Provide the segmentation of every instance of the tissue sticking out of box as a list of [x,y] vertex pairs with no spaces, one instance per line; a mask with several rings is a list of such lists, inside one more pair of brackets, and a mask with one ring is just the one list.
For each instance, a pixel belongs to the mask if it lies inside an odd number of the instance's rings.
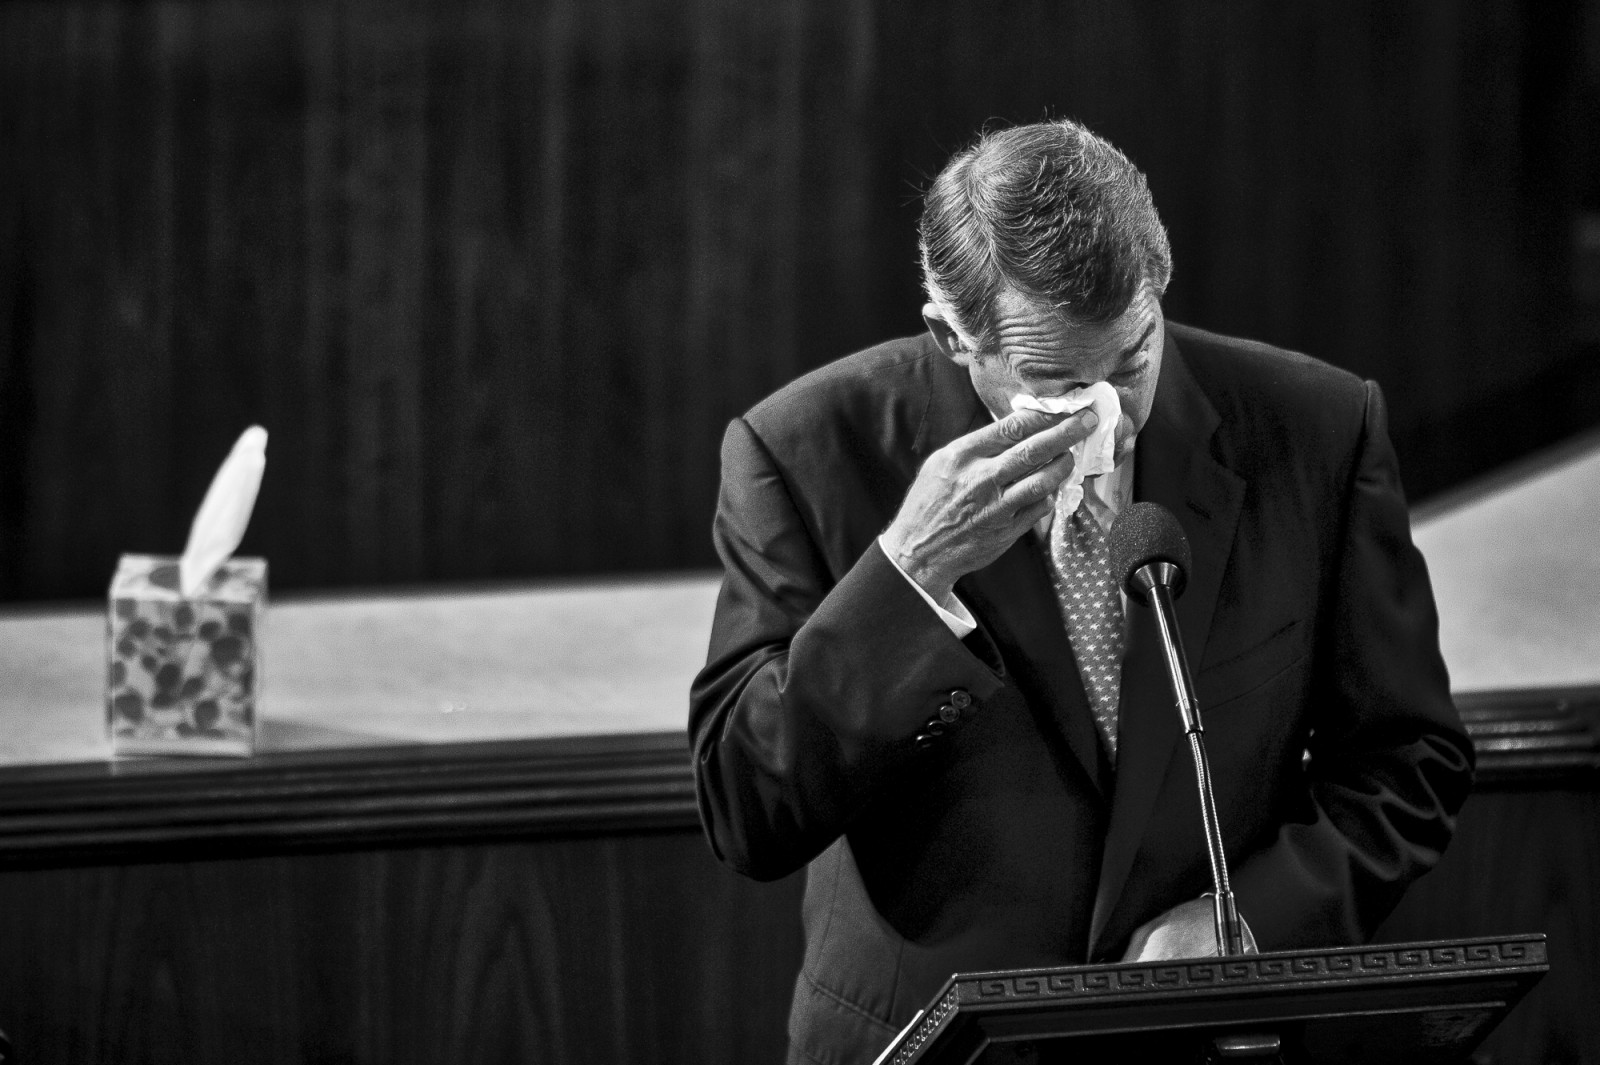
[[186,547],[179,563],[180,592],[186,598],[194,597],[221,565],[229,559],[241,541],[252,514],[265,467],[266,429],[253,425],[241,435],[212,481],[192,524]]

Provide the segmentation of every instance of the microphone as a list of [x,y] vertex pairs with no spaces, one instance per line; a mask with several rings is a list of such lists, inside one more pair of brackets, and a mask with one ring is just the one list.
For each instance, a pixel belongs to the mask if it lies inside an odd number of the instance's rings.
[[1159,583],[1171,587],[1174,598],[1181,594],[1191,562],[1189,545],[1180,525],[1166,508],[1154,502],[1137,502],[1123,509],[1108,535],[1108,545],[1114,573],[1121,575],[1129,593],[1142,602],[1147,602],[1147,589]]
[[1155,502],[1136,502],[1125,508],[1114,522],[1107,540],[1113,575],[1117,575],[1130,598],[1154,609],[1177,705],[1186,732],[1202,731],[1193,685],[1176,620],[1175,601],[1184,590],[1191,559],[1189,545],[1180,525],[1170,511]]
[[1202,819],[1215,890],[1213,897],[1214,929],[1219,956],[1244,954],[1242,926],[1232,894],[1217,814],[1202,720],[1176,617],[1175,600],[1185,589],[1191,558],[1188,542],[1176,518],[1164,506],[1151,502],[1137,502],[1125,508],[1113,524],[1107,538],[1113,571],[1132,600],[1151,608],[1155,614],[1173,694],[1194,757]]

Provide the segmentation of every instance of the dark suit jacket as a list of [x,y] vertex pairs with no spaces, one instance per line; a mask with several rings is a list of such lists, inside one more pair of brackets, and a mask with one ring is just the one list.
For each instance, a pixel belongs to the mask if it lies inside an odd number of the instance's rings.
[[[892,341],[821,368],[770,397],[727,428],[715,538],[725,569],[706,666],[692,689],[690,727],[701,814],[713,850],[737,871],[776,879],[810,862],[804,907],[807,949],[790,1020],[791,1060],[870,1061],[952,972],[1117,959],[1137,926],[1211,886],[1192,771],[1148,610],[1131,607],[1115,773],[1105,764],[1034,534],[955,587],[981,626],[963,642],[951,633],[875,546],[925,457],[989,420],[966,375],[924,338]],[[1410,529],[1378,387],[1307,357],[1170,324],[1153,411],[1136,444],[1134,497],[1169,507],[1188,534],[1194,561],[1177,613],[1201,702],[1236,899],[1263,950],[1357,942],[1368,936],[1408,883],[1438,860],[1470,783],[1472,752],[1449,698],[1429,582]],[[930,741],[917,741],[956,691],[972,697],[958,722]]]

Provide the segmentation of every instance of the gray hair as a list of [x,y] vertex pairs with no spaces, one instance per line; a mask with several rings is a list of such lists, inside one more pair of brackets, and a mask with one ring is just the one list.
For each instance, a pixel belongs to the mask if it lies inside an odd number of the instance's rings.
[[1143,174],[1119,150],[1075,121],[1060,120],[989,132],[949,161],[925,193],[919,240],[926,294],[966,344],[978,351],[993,350],[995,299],[1008,290],[1052,310],[1069,323],[1105,323],[1123,314],[1144,282],[1163,295],[1171,275],[1170,246]]

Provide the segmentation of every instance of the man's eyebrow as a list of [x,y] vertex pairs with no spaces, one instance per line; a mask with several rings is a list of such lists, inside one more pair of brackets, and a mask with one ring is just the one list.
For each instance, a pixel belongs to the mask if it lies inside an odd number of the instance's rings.
[[1146,326],[1139,339],[1121,353],[1121,358],[1125,359],[1139,351],[1151,336],[1155,325],[1154,321],[1150,321]]

